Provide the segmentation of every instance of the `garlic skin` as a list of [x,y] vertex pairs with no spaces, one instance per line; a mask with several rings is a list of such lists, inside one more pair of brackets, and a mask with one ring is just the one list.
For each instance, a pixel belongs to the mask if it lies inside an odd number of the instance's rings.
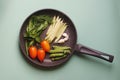
[[65,41],[69,40],[67,39],[69,38],[67,33],[63,33],[64,38],[65,36],[64,41]]
[[69,38],[69,37],[67,33],[63,33],[62,35],[64,38],[59,40],[57,43],[62,43],[66,42]]
[[61,34],[65,37],[68,37],[67,33],[65,33]]

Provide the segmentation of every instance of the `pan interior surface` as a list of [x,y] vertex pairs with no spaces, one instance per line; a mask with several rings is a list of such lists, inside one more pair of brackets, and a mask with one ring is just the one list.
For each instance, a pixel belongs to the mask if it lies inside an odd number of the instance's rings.
[[[75,45],[76,45],[77,39],[77,35],[75,27],[73,23],[69,17],[63,13],[57,10],[49,9],[42,9],[44,10],[40,10],[35,12],[29,16],[28,17],[24,22],[21,28],[20,33],[20,48],[24,57],[25,57],[25,60],[26,58],[28,62],[32,63],[32,65],[34,65],[38,67],[49,68],[55,67],[59,66],[68,61],[72,54],[73,54]],[[26,53],[25,47],[25,43],[24,36],[23,36],[26,31],[26,28],[30,19],[31,16],[36,15],[45,15],[43,14],[53,16],[58,16],[63,19],[63,21],[67,23],[68,26],[66,30],[65,29],[65,34],[66,32],[69,36],[69,37],[68,41],[61,45],[63,45],[71,47],[72,51],[71,49],[71,54],[66,57],[66,58],[56,61],[51,61],[48,56],[48,53],[44,61],[43,63],[42,61],[42,63],[37,60],[34,60],[29,57]],[[45,30],[41,36],[43,39],[45,36],[45,34],[43,34],[47,31]]]

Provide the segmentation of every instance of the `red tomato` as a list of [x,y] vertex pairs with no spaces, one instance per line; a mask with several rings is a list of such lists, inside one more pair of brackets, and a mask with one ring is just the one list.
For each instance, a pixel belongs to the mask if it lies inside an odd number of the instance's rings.
[[32,59],[35,59],[37,56],[37,48],[35,46],[31,46],[30,48],[29,46],[29,54]]
[[44,51],[45,50],[47,52],[51,51],[50,50],[50,45],[48,41],[44,40],[40,43],[40,44]]
[[43,62],[44,59],[46,54],[45,55],[45,51],[42,49],[38,49],[37,54],[37,58],[38,56],[39,61]]

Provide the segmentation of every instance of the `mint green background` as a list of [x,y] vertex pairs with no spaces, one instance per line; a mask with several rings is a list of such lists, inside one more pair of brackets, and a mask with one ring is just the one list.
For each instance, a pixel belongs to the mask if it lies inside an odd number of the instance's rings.
[[[0,80],[120,80],[120,0],[0,0]],[[18,42],[19,44],[19,32],[22,24],[26,18],[27,17],[33,12],[45,8],[51,8],[60,10],[65,13],[71,18],[75,25],[77,30],[78,36],[78,42],[87,46],[115,56],[113,63],[109,63],[100,59],[88,56],[83,55],[81,56],[73,55],[69,61],[63,66],[54,70],[44,70],[33,67],[25,61],[19,49]]]

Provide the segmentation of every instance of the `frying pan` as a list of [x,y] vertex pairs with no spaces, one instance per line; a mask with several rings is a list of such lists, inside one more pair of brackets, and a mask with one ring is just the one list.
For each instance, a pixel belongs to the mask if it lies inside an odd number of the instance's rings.
[[[112,62],[114,58],[114,56],[92,49],[80,44],[77,44],[77,33],[74,25],[70,18],[62,12],[54,9],[44,9],[37,11],[33,13],[29,16],[28,17],[24,22],[21,28],[19,37],[20,39],[20,48],[24,57],[25,57],[25,59],[33,65],[38,66],[36,67],[51,68],[57,67],[67,62],[74,53],[76,50],[78,53],[79,54],[85,54],[99,58],[109,62]],[[26,31],[26,28],[30,19],[31,16],[36,15],[44,15],[42,14],[47,15],[54,16],[58,16],[62,18],[64,22],[66,22],[68,26],[66,30],[65,31],[69,36],[69,40],[63,44],[60,44],[62,46],[67,46],[71,47],[71,51],[70,56],[69,54],[66,58],[56,61],[51,61],[49,58],[49,54],[46,54],[46,56],[43,62],[42,63],[40,62],[36,59],[34,59],[34,60],[29,57],[26,53],[25,46],[25,41],[23,36]],[[46,31],[47,31],[47,29],[39,36],[44,39]],[[52,42],[51,47],[53,44]],[[59,44],[55,44],[58,45],[59,45]]]

